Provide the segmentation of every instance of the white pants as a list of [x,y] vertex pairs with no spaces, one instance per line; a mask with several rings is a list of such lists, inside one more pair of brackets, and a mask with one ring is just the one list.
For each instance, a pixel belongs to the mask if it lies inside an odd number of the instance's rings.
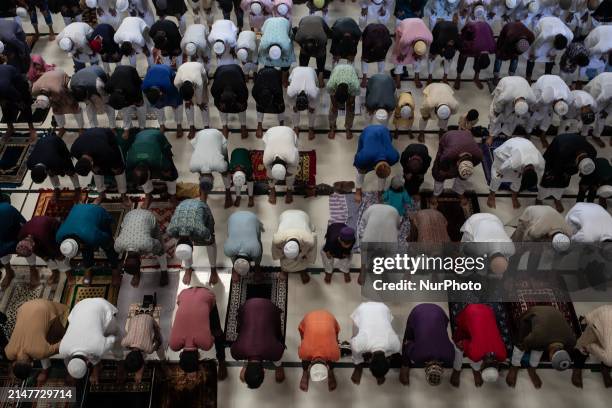
[[140,129],[146,128],[146,110],[145,106],[135,106],[133,105],[128,107],[121,109],[122,118],[123,122],[123,128],[128,130],[132,128],[132,115],[135,110],[138,118],[138,125]]
[[210,127],[210,118],[208,106],[202,109],[197,105],[193,105],[185,109],[187,120],[188,126],[195,127],[195,106],[198,106],[198,110],[200,111],[202,122],[205,128]]
[[[449,60],[445,58],[442,58],[443,71],[445,75],[448,75],[450,68],[450,67],[452,60]],[[427,65],[428,75],[432,75],[435,65],[435,57],[433,60],[428,58],[427,61]]]
[[[168,181],[164,182],[166,183],[167,191],[169,195],[176,195],[176,180],[172,181]],[[153,181],[152,179],[149,179],[145,184],[141,186],[145,194],[149,194],[153,192],[154,188]]]
[[511,184],[510,188],[512,192],[519,193],[520,189],[522,178],[518,173],[512,170],[505,171],[500,175],[498,170],[500,165],[499,160],[495,157],[491,170],[491,174],[490,191],[497,192],[502,182],[510,182]]
[[[68,271],[71,269],[69,261],[67,258],[62,259],[48,259],[46,262],[48,268],[52,271],[58,271],[63,273]],[[36,266],[36,255],[32,255],[25,258],[29,266],[32,267]]]
[[[127,191],[127,184],[125,172],[114,176],[117,184],[117,189],[120,194],[125,194]],[[96,191],[100,194],[106,192],[106,186],[104,180],[104,175],[94,175],[94,183],[96,187]]]
[[[228,126],[229,120],[229,113],[219,112],[219,115],[224,126]],[[241,126],[246,126],[246,111],[244,111],[238,113],[239,121]]]
[[[94,104],[87,100],[86,104],[86,108],[85,108],[90,128],[99,126],[97,115]],[[107,105],[106,106],[106,113],[108,120],[110,129],[115,129],[116,125],[115,112],[113,108]]]
[[[54,189],[60,189],[61,187],[59,176],[53,175],[55,176],[49,176],[50,181]],[[75,174],[71,176],[69,176],[73,185],[74,189],[78,189],[80,188],[80,184],[78,176]]]
[[[266,115],[262,112],[257,112],[256,114],[258,123],[263,123],[264,115]],[[285,117],[284,113],[278,113],[277,116],[279,124],[284,122],[285,118]]]
[[[174,115],[175,123],[182,126],[183,120],[183,105],[179,105],[179,106],[175,108],[171,108]],[[166,122],[165,108],[159,109],[155,108],[157,119],[160,126],[165,126]]]
[[[246,182],[247,188],[247,193],[249,197],[253,196],[254,188],[254,182],[252,181],[248,181]],[[241,194],[241,187],[237,186],[233,186],[235,187],[235,190],[236,196],[240,196]]]
[[[208,254],[209,263],[211,267],[216,267],[217,251],[216,243],[213,243],[213,244],[206,246],[207,256]],[[193,264],[193,257],[190,257],[189,259],[182,261],[182,267],[186,269],[192,268]]]
[[[529,351],[529,355],[530,353],[529,359],[529,363],[530,367],[534,368],[538,366],[540,362],[544,352],[540,350],[533,350]],[[512,366],[519,367],[521,366],[521,361],[526,351],[523,351],[514,346],[511,358],[511,362]]]
[[[463,356],[463,351],[458,348],[455,345],[455,357],[453,365],[453,369],[459,372],[462,368],[464,354]],[[471,367],[474,371],[480,371],[482,365],[482,361],[476,362],[473,361],[468,358],[469,359],[467,359]]]
[[[356,188],[357,188],[361,189],[363,186],[365,178],[366,173],[360,173],[358,170],[356,178]],[[386,186],[386,178],[378,178],[377,176],[378,184],[378,191],[384,191]]]
[[[315,113],[313,112],[307,111],[308,119],[308,128],[314,128],[315,122]],[[300,124],[300,115],[301,113],[302,112],[298,111],[293,113],[293,127],[298,128],[299,128]]]
[[325,272],[326,273],[332,273],[334,269],[334,265],[343,273],[349,273],[350,271],[351,260],[351,256],[342,259],[338,258],[328,258],[325,252],[321,248],[321,257]]
[[[468,185],[468,180],[463,180],[456,176],[453,180],[452,190],[459,195],[463,195]],[[440,196],[444,189],[445,180],[440,182],[434,180],[434,188],[433,192],[434,196]]]
[[[443,120],[438,118],[438,121],[437,121],[439,129],[446,131],[448,127],[448,123],[449,119],[447,119]],[[419,130],[423,132],[426,128],[429,121],[429,119],[424,119],[426,118],[421,117],[419,123]]]
[[[65,114],[59,114],[53,113],[53,117],[54,117],[57,124],[58,128],[65,128],[66,124]],[[83,115],[81,111],[77,112],[79,113],[73,114],[73,115],[77,123],[78,130],[84,128],[84,120]]]
[[538,190],[537,199],[541,201],[551,196],[556,200],[561,200],[562,197],[565,190],[565,188],[548,188],[540,186],[538,186]]
[[[421,61],[419,60],[415,60],[412,65],[414,70],[415,75],[416,74],[420,74],[421,65]],[[402,64],[397,64],[394,69],[394,74],[398,75],[402,75],[403,70],[406,65]]]
[[[379,61],[375,64],[377,64],[378,73],[384,73],[385,65],[385,61],[383,60],[384,61]],[[361,63],[362,73],[362,74],[367,76],[369,63],[362,61]]]

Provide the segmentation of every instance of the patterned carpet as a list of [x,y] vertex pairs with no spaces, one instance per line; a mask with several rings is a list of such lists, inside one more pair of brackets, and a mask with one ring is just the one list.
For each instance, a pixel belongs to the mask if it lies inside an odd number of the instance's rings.
[[[17,382],[15,378],[12,374],[10,362],[4,361],[0,361],[0,387],[9,387],[16,386]],[[10,402],[0,401],[0,408],[13,408],[17,407],[17,403]]]
[[247,299],[254,298],[268,298],[282,310],[281,319],[283,336],[285,334],[286,328],[288,293],[288,284],[287,279],[281,279],[277,268],[267,267],[262,267],[263,279],[259,282],[255,282],[254,275],[250,273],[248,276],[241,278],[239,282],[231,282],[225,324],[225,331],[226,341],[229,347],[237,338],[237,319],[239,307],[244,304]]
[[[300,161],[297,172],[295,182],[296,185],[301,185],[316,186],[316,152],[314,149],[309,151],[300,151]],[[265,168],[263,164],[263,150],[251,150],[250,152],[253,169],[253,177],[255,182],[260,182],[267,181],[268,179]]]
[[[109,201],[101,202],[100,206],[107,210],[113,219],[112,230],[112,235],[115,239],[118,235],[121,224],[126,213],[135,207],[133,203],[130,208],[125,207],[121,201],[114,201]],[[94,255],[94,259],[98,260],[102,260],[106,259],[105,253],[99,248]],[[87,201],[91,203],[95,200],[89,196]],[[83,259],[80,255],[74,258],[77,260]]]
[[[174,256],[174,252],[177,240],[168,236],[166,233],[166,229],[169,224],[175,209],[173,205],[168,202],[160,201],[154,201],[149,208],[150,211],[154,213],[162,234],[163,242],[166,253],[171,260]],[[152,256],[145,256],[144,259],[156,259],[156,257],[151,255]]]
[[177,364],[168,364],[165,375],[158,375],[157,378],[152,407],[167,408],[217,408],[217,365],[215,360],[205,360],[200,362],[200,369],[194,382],[191,376],[187,377]]
[[89,286],[84,285],[83,280],[82,272],[75,272],[75,279],[74,283],[67,283],[62,294],[62,303],[67,305],[70,309],[81,300],[88,298],[101,297],[116,305],[118,300],[119,288],[111,286],[111,273],[109,269],[104,268],[94,270],[92,282]]
[[57,201],[53,201],[53,190],[41,190],[38,197],[33,216],[48,216],[61,218],[62,220],[66,218],[73,205],[79,203],[83,203],[87,201],[87,192],[84,191],[77,197],[73,191],[68,191],[64,190],[60,192],[60,196]]
[[111,361],[103,361],[98,385],[88,383],[84,402],[82,406],[90,408],[107,408],[111,406],[137,408],[148,408],[153,388],[154,374],[154,369],[150,364],[146,366],[141,384],[133,381],[133,375],[129,373],[125,382],[119,382],[117,378],[117,366],[115,362]]
[[33,144],[29,143],[29,136],[19,135],[21,136],[14,136],[6,143],[0,144],[0,186],[5,187],[11,187],[21,185],[27,171],[27,160],[33,148]]
[[[452,242],[459,242],[461,238],[460,228],[469,217],[474,214],[480,212],[477,195],[470,193],[465,193],[468,200],[468,205],[465,209],[461,206],[459,198],[455,195],[443,194],[438,197],[438,205],[437,209],[444,215],[448,222],[448,232]],[[421,194],[421,205],[423,209],[430,208],[430,200],[433,193],[427,192]]]
[[[489,186],[491,179],[491,170],[494,159],[493,151],[496,149],[507,140],[506,138],[496,137],[490,146],[483,142],[480,146],[483,153],[483,159],[482,166],[486,181]],[[510,183],[506,182],[502,182],[500,186],[500,190],[510,190]],[[533,192],[537,192],[537,186],[527,190]]]

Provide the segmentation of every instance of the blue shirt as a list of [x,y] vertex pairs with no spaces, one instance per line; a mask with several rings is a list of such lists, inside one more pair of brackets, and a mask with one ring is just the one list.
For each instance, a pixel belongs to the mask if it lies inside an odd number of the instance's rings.
[[394,207],[398,212],[400,216],[404,216],[406,209],[406,205],[412,206],[413,202],[411,198],[405,189],[403,189],[399,192],[392,190],[394,189],[389,189],[384,192],[383,197],[383,202]]
[[370,125],[365,128],[361,134],[359,139],[357,151],[353,164],[356,168],[369,171],[373,170],[376,164],[381,161],[385,161],[391,166],[398,162],[399,158],[399,152],[393,147],[391,135],[387,127],[382,125]]
[[17,238],[22,225],[26,223],[26,221],[19,211],[9,203],[3,202],[5,203],[0,203],[0,220],[2,220],[2,225],[0,228],[0,257],[15,253],[15,248],[17,244]]
[[105,209],[100,206],[92,204],[76,204],[71,210],[66,219],[61,225],[56,234],[56,241],[59,243],[68,238],[76,238],[86,245],[93,248],[104,246],[112,240],[112,232],[111,227],[113,222],[113,218]]
[[262,253],[261,235],[262,227],[261,223],[254,213],[247,211],[236,211],[228,218],[228,236],[224,245],[224,251],[225,255],[233,260],[238,256],[245,257],[253,261],[257,264],[261,261]]
[[153,106],[158,109],[159,109],[169,106],[175,108],[182,104],[182,99],[177,88],[174,85],[175,72],[168,65],[158,64],[150,67],[147,72],[142,84],[142,91],[145,92],[152,87],[157,87],[161,90],[162,94],[158,101]]

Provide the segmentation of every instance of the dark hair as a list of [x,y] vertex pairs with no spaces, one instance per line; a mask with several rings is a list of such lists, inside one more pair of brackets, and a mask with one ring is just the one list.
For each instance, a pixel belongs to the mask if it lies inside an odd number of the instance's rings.
[[157,87],[153,86],[145,90],[144,93],[147,99],[150,103],[154,105],[157,103],[161,96],[161,90]]
[[87,89],[83,86],[72,86],[71,89],[72,96],[79,102],[85,101],[87,97]]
[[568,43],[568,39],[564,36],[561,34],[557,34],[554,38],[553,44],[555,49],[560,50],[564,49],[566,48]]
[[190,81],[185,81],[181,86],[179,89],[180,94],[184,101],[188,101],[192,99],[195,93],[194,86]]
[[149,179],[150,175],[149,174],[149,167],[146,163],[142,162],[140,162],[133,168],[133,173],[136,183],[140,186],[144,185]]
[[308,109],[309,105],[309,100],[304,90],[297,95],[295,103],[295,106],[298,111],[304,111]]
[[479,114],[477,110],[473,109],[472,109],[467,113],[466,118],[467,120],[471,122],[476,120],[479,118]]
[[128,251],[125,258],[123,265],[123,271],[129,275],[133,275],[137,274],[140,270],[141,262],[140,255],[136,252]]
[[590,61],[589,57],[587,54],[581,53],[582,54],[578,54],[574,59],[576,64],[581,67],[585,67],[589,65]]
[[386,375],[390,368],[389,362],[385,356],[384,352],[378,351],[373,353],[370,362],[370,370],[372,374],[376,378],[382,378]]
[[128,373],[133,373],[139,370],[144,366],[145,362],[141,350],[132,350],[126,355],[125,360],[125,368]]
[[45,165],[40,163],[34,166],[31,170],[31,177],[33,182],[39,184],[43,182],[46,178],[48,174],[47,173],[47,169]]
[[345,104],[348,99],[349,95],[348,84],[344,83],[340,83],[337,87],[334,94],[337,104],[338,103],[342,105]]
[[166,45],[167,41],[166,33],[165,32],[161,30],[156,32],[154,38],[153,36],[153,41],[156,48],[160,49],[164,47]]
[[245,373],[245,381],[249,389],[258,389],[263,382],[265,373],[264,372],[263,366],[261,362],[248,362],[246,366]]
[[32,365],[30,362],[16,361],[12,366],[12,371],[15,376],[21,380],[25,380],[29,377],[32,370]]
[[87,176],[92,170],[93,165],[91,160],[85,157],[80,157],[82,158],[78,159],[75,165],[75,171],[78,175],[83,176]]
[[592,124],[595,120],[595,114],[590,108],[588,111],[584,112],[581,113],[580,117],[582,122],[587,125]]
[[183,244],[193,246],[191,239],[187,236],[180,236],[177,241],[177,246]]
[[528,166],[523,171],[520,188],[520,192],[531,188],[537,185],[538,179],[537,172],[533,166]]
[[184,350],[180,353],[179,360],[179,366],[184,372],[189,373],[195,372],[198,370],[199,362],[199,355],[197,350]]
[[122,55],[127,56],[131,55],[133,52],[133,48],[132,44],[128,41],[124,41],[120,46],[119,48]]

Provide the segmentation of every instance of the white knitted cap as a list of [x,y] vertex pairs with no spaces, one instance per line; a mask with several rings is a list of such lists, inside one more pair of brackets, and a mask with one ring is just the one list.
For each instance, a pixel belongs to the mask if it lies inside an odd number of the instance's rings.
[[490,383],[495,382],[498,380],[499,376],[499,372],[497,368],[493,367],[488,367],[483,370],[482,369],[481,375],[484,382]]
[[298,257],[300,249],[299,245],[295,240],[291,240],[287,242],[286,243],[283,248],[283,252],[286,258],[290,259],[294,259]]
[[528,4],[528,8],[529,12],[533,13],[537,13],[539,11],[540,7],[539,1],[535,0],[533,1],[532,1]]
[[220,55],[224,53],[225,51],[225,45],[223,41],[219,40],[217,40],[213,45],[213,52],[214,50],[215,54]]
[[58,43],[61,50],[67,52],[71,51],[73,47],[73,43],[71,39],[66,37],[63,37]]
[[273,166],[272,165],[271,174],[272,178],[279,181],[285,179],[286,175],[286,170],[285,166],[279,163],[278,163]]
[[555,251],[559,252],[563,252],[567,251],[570,247],[570,242],[571,244],[570,238],[566,235],[562,233],[558,233],[553,236],[552,241],[552,246]]
[[597,191],[597,195],[602,198],[608,198],[612,197],[612,186],[608,185],[606,185],[599,187],[599,189]]
[[117,0],[116,3],[116,10],[119,12],[124,12],[128,9],[129,5],[129,0]]
[[79,247],[77,241],[71,238],[69,238],[61,242],[60,246],[60,251],[64,257],[68,258],[69,259],[73,258],[77,255]]
[[232,179],[233,183],[236,187],[242,187],[246,182],[246,174],[242,171],[236,171],[233,175]]
[[0,53],[1,55],[4,51],[4,44],[1,40],[0,42]]
[[250,262],[243,258],[238,258],[234,261],[233,266],[234,270],[241,276],[246,276],[248,273],[250,269]]
[[28,11],[23,7],[17,7],[16,10],[16,15],[21,18],[27,18],[28,16]]
[[248,56],[248,50],[244,48],[240,48],[236,53],[238,58],[241,62],[247,62]]
[[269,48],[268,56],[273,60],[277,60],[281,58],[282,52],[281,48],[277,45],[274,45]]
[[410,119],[412,116],[412,108],[408,105],[403,105],[400,110],[400,114],[401,118],[406,119]]
[[175,252],[175,257],[179,260],[183,261],[188,260],[191,258],[193,250],[191,246],[187,244],[180,244],[176,247]]
[[87,371],[87,363],[80,358],[73,358],[69,362],[67,366],[67,370],[71,377],[77,379],[81,379],[86,375]]
[[473,172],[474,165],[473,164],[470,160],[464,160],[459,163],[458,167],[458,171],[460,178],[465,180],[472,176]]
[[448,119],[449,118],[451,114],[451,110],[448,105],[443,104],[443,105],[438,106],[436,110],[436,114],[439,119],[444,120]]
[[593,173],[595,169],[595,165],[592,159],[588,158],[583,158],[580,162],[578,166],[579,170],[582,175],[589,175]]
[[484,18],[486,15],[486,10],[484,6],[480,4],[474,8],[474,16],[477,18]]
[[191,42],[190,42],[185,45],[185,52],[188,56],[192,56],[196,54],[197,50],[197,47],[195,43]]
[[505,0],[505,4],[508,9],[514,9],[517,5],[517,0]]
[[250,9],[251,13],[258,16],[262,14],[262,7],[260,3],[258,2],[253,2],[252,4],[251,2]]
[[328,370],[326,366],[324,364],[320,363],[314,363],[310,368],[310,379],[314,382],[318,382],[325,381],[328,377]]
[[515,114],[519,115],[523,115],[527,113],[529,108],[528,103],[524,100],[518,100],[514,105],[514,110]]
[[50,105],[50,100],[48,96],[44,95],[39,95],[35,100],[33,105],[35,109],[47,109]]
[[388,118],[388,114],[386,110],[382,109],[377,109],[375,113],[375,118],[380,122],[385,122]]
[[559,116],[563,116],[567,114],[569,109],[568,105],[565,101],[561,100],[558,100],[554,105],[554,110]]
[[98,7],[98,3],[97,0],[86,0],[85,3],[89,8],[96,8]]
[[277,6],[277,11],[280,15],[284,16],[288,14],[289,10],[289,7],[285,4],[283,3]]

